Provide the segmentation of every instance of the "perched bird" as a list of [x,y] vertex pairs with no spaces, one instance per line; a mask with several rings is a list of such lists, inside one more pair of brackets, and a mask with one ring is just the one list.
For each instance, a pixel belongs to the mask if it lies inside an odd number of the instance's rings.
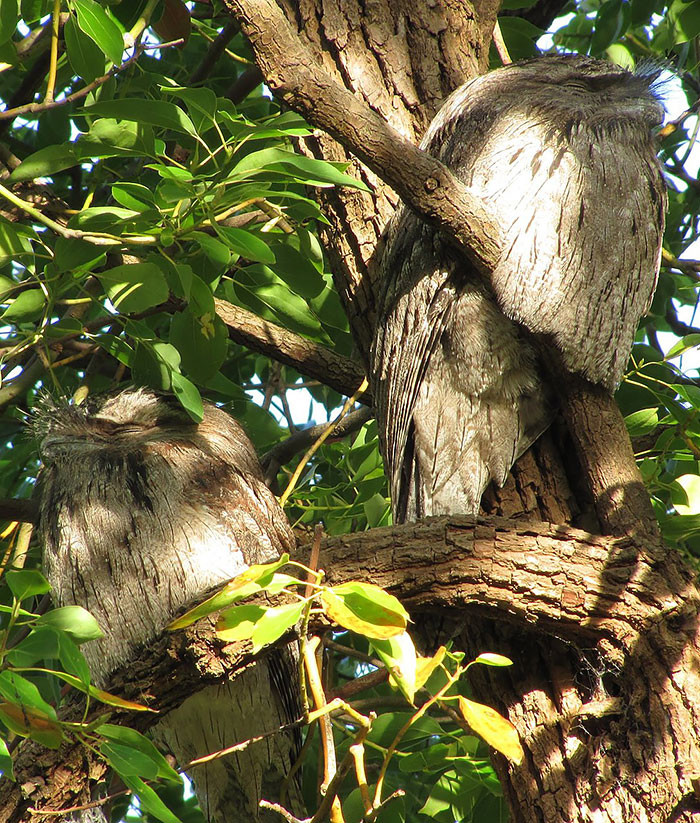
[[[96,616],[105,636],[82,646],[96,683],[104,684],[113,670],[129,662],[137,648],[154,639],[176,615],[254,563],[270,562],[295,544],[291,529],[275,498],[265,484],[253,446],[239,425],[225,411],[206,403],[202,423],[195,424],[174,398],[145,389],[129,389],[77,405],[47,400],[40,404],[34,428],[39,432],[42,467],[39,480],[40,530],[44,546],[44,567],[57,605],[79,604]],[[156,726],[155,737],[166,744],[180,764],[275,729],[294,719],[294,651],[288,649],[261,661],[232,680],[195,693]],[[192,778],[206,819],[218,823],[257,820],[259,799],[280,786],[295,756],[296,741],[288,734],[278,734],[193,771]]]
[[550,424],[554,394],[548,365],[555,364],[613,392],[621,379],[640,319],[649,306],[658,276],[666,201],[665,186],[651,131],[663,121],[663,108],[652,90],[660,70],[632,73],[607,62],[577,55],[551,55],[513,64],[472,80],[450,96],[428,129],[420,147],[446,164],[480,200],[502,233],[502,257],[486,279],[441,234],[404,206],[398,210],[386,229],[384,250],[378,265],[381,290],[377,331],[372,350],[373,389],[396,522],[444,513],[476,513],[488,482],[503,484],[513,463]]

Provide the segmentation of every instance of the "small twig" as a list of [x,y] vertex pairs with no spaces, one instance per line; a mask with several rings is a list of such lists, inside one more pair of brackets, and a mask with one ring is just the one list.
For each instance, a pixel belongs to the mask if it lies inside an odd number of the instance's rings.
[[309,567],[310,571],[307,576],[307,583],[304,594],[304,598],[307,599],[311,596],[314,590],[314,583],[318,583],[318,576],[316,573],[318,569],[318,564],[323,533],[323,525],[319,523],[314,527],[314,536],[309,563]]
[[510,56],[501,31],[498,19],[496,20],[493,31],[493,42],[501,61],[504,66],[512,63],[512,60]]
[[270,802],[263,799],[259,801],[259,807],[276,812],[282,816],[289,823],[310,823],[310,818],[301,819],[296,817],[284,807],[279,804]]
[[351,698],[355,695],[370,688],[373,688],[387,681],[389,674],[388,668],[382,667],[377,670],[351,680],[343,686],[334,691],[333,697],[337,697],[343,700],[347,700]]
[[315,708],[314,719],[319,719],[324,767],[324,777],[321,787],[321,793],[324,794],[336,771],[335,750],[331,724],[328,715],[328,704],[324,693],[316,655],[316,651],[319,647],[321,642],[320,637],[315,636],[309,639],[303,649],[303,654],[308,681]]
[[304,722],[303,718],[280,726],[276,728],[227,747],[192,760],[187,764],[179,769],[180,773],[188,772],[190,768],[206,764],[212,761],[220,759],[230,754],[247,749],[251,744],[259,742],[284,732],[300,727]]
[[[324,423],[296,432],[274,447],[264,455],[261,459],[266,481],[268,485],[276,478],[279,468],[297,454],[308,449],[327,428],[328,424]],[[334,424],[334,428],[329,436],[334,439],[341,439],[358,430],[373,417],[373,410],[367,407],[363,407],[348,414]],[[295,383],[294,388],[299,386]]]
[[59,29],[61,0],[54,0],[52,15],[51,26],[50,59],[46,91],[44,99],[44,104],[50,104],[54,102],[54,95],[57,72]]
[[280,498],[280,504],[283,508],[293,490],[304,468],[310,459],[335,429],[338,423],[349,411],[355,403],[357,399],[368,387],[368,382],[365,377],[356,391],[346,402],[338,417],[327,426],[324,431],[316,440],[308,450],[300,461],[287,486]]

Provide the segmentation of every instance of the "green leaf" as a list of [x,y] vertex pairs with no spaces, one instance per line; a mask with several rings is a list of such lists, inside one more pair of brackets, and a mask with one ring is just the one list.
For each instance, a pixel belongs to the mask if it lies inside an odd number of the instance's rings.
[[19,4],[18,0],[3,0],[0,3],[0,44],[3,44],[10,40],[16,29],[19,22]]
[[639,437],[654,431],[659,425],[658,408],[640,409],[625,417],[625,422],[630,437]]
[[203,418],[203,405],[200,393],[196,386],[189,380],[178,372],[172,372],[171,378],[172,389],[183,407],[195,422],[200,422]]
[[180,823],[179,818],[173,814],[158,796],[155,791],[137,776],[129,774],[121,774],[115,766],[115,769],[129,789],[137,796],[142,809],[163,823]]
[[276,260],[274,267],[275,272],[284,280],[295,293],[305,298],[310,299],[318,296],[325,290],[326,284],[322,275],[309,259],[287,243],[275,244],[274,253]]
[[34,709],[38,714],[53,721],[57,719],[55,709],[43,699],[36,685],[14,672],[7,670],[0,672],[0,694],[8,701],[24,708]]
[[21,0],[20,7],[20,11],[23,21],[28,24],[38,21],[50,11],[50,0]]
[[191,236],[198,244],[204,253],[218,269],[222,269],[228,266],[231,258],[231,252],[228,244],[223,243],[215,238],[201,232],[192,232]]
[[91,125],[88,133],[81,135],[76,145],[76,149],[81,159],[118,156],[144,156],[153,157],[156,153],[155,141],[152,127],[141,123],[123,119],[119,120],[112,118],[98,118]]
[[328,617],[341,626],[370,638],[384,639],[402,634],[406,628],[409,617],[405,609],[395,597],[379,587],[369,583],[349,582],[337,586],[327,587],[322,590],[320,600]]
[[265,318],[281,324],[298,333],[317,338],[322,334],[320,323],[310,311],[306,302],[297,295],[290,291],[288,286],[279,279],[271,269],[261,264],[254,264],[238,271],[232,287],[234,302]]
[[215,122],[217,110],[217,96],[211,89],[205,88],[179,87],[161,86],[162,93],[174,95],[185,101],[192,119],[199,133],[204,132],[211,123]]
[[509,52],[514,60],[524,59],[534,56],[538,53],[536,45],[537,41],[544,32],[528,21],[520,17],[503,17],[498,18],[502,34]]
[[154,126],[196,136],[196,130],[192,122],[183,110],[173,103],[167,101],[137,98],[120,98],[113,100],[100,102],[84,109],[84,113],[89,116],[96,116],[133,121],[140,124],[145,123]]
[[36,621],[36,625],[42,625],[53,626],[67,633],[78,644],[103,637],[103,634],[95,618],[82,606],[72,605],[54,609],[40,616]]
[[102,51],[93,40],[81,30],[71,14],[64,27],[64,33],[67,56],[74,73],[89,83],[98,77],[104,74],[105,66],[105,58]]
[[62,144],[45,147],[29,155],[8,177],[10,184],[47,176],[72,167],[79,163],[79,159],[75,144]]
[[18,324],[35,320],[40,317],[45,308],[46,300],[44,293],[40,288],[28,289],[20,293],[12,302],[2,315],[2,319],[9,323]]
[[90,669],[83,655],[77,645],[66,632],[59,635],[59,642],[58,657],[63,667],[69,674],[73,674],[83,683],[85,687],[89,686],[91,680]]
[[112,743],[117,743],[125,748],[129,748],[134,752],[139,752],[147,757],[155,765],[156,770],[152,777],[156,777],[180,784],[181,778],[177,771],[170,766],[166,759],[157,748],[152,741],[139,732],[128,727],[109,724],[100,725],[98,732]]
[[247,640],[252,638],[254,630],[265,613],[265,608],[257,604],[245,604],[231,607],[222,612],[216,626],[216,633],[219,638],[227,642]]
[[251,637],[255,654],[266,645],[272,643],[278,639],[300,620],[304,607],[304,602],[281,605],[277,607],[267,608],[264,615],[257,623]]
[[370,644],[382,661],[384,665],[390,673],[390,683],[396,686],[412,705],[416,689],[417,656],[413,642],[406,631],[400,634],[386,639],[376,639],[370,638]]
[[7,262],[12,262],[19,256],[26,253],[31,253],[31,245],[25,233],[19,231],[17,226],[3,218],[0,218],[0,266]]
[[590,51],[594,54],[600,54],[609,46],[619,38],[623,31],[625,21],[623,11],[622,0],[607,0],[600,8],[597,13]]
[[35,629],[16,646],[9,651],[6,658],[11,665],[20,668],[33,667],[38,661],[56,659],[59,651],[59,633],[56,629],[46,626]]
[[110,18],[105,10],[94,0],[71,0],[76,12],[80,29],[97,44],[111,62],[117,65],[121,63],[124,46],[123,36],[117,24]]
[[217,234],[227,245],[230,249],[249,261],[264,263],[275,263],[275,255],[265,241],[252,233],[243,229],[233,227],[215,226]]
[[674,0],[668,10],[668,18],[673,27],[675,44],[679,44],[691,41],[700,33],[700,5],[695,2],[684,2],[684,0]]
[[174,315],[171,322],[170,341],[180,351],[182,367],[199,382],[205,382],[217,372],[225,360],[228,348],[228,332],[226,326],[217,315],[209,313],[199,316],[187,309]]
[[59,272],[65,272],[82,273],[102,264],[106,258],[105,251],[99,247],[78,238],[67,238],[59,237],[56,241],[54,252],[54,260]]
[[120,181],[112,186],[112,194],[115,200],[124,207],[135,211],[142,212],[146,210],[155,208],[155,201],[153,193],[149,188],[140,184]]
[[105,289],[112,303],[122,312],[139,312],[166,301],[169,294],[167,283],[164,274],[156,264],[148,262],[121,265],[97,274]]
[[117,743],[103,742],[100,746],[100,751],[110,764],[120,776],[129,775],[153,780],[157,774],[157,766],[148,756],[130,747],[121,745]]
[[390,505],[384,495],[377,492],[372,495],[369,499],[363,502],[364,511],[370,528],[374,528],[382,525],[386,525],[387,518],[390,510]]
[[2,736],[0,736],[0,771],[3,775],[8,776],[13,782],[15,779],[13,768],[13,759]]
[[47,593],[52,589],[46,578],[37,570],[27,569],[25,570],[10,570],[5,575],[5,579],[12,593],[17,600],[22,600],[28,597]]
[[306,157],[279,148],[268,148],[247,155],[236,164],[231,173],[231,177],[245,178],[253,172],[279,167],[283,167],[307,185],[326,186],[343,185],[369,191],[364,183],[342,172],[335,166],[328,162]]

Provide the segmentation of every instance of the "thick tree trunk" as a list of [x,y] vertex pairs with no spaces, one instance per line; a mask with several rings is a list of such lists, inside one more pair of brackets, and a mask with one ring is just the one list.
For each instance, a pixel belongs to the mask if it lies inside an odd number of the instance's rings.
[[[431,626],[451,618],[463,649],[473,656],[484,650],[508,654],[518,663],[505,678],[500,672],[475,684],[481,698],[507,713],[525,741],[528,757],[517,769],[495,758],[515,821],[687,821],[699,807],[694,788],[700,771],[697,700],[698,593],[678,556],[657,548],[656,530],[615,409],[586,409],[596,395],[564,387],[565,420],[576,427],[573,439],[561,423],[518,462],[504,490],[491,490],[484,501],[489,512],[561,523],[580,523],[590,530],[632,534],[648,546],[653,558],[647,566],[634,543],[603,543],[579,567],[568,547],[553,567],[548,547],[512,526],[506,543],[519,557],[512,566],[504,559],[502,543],[480,535],[469,548],[462,544],[477,579],[484,581],[482,603],[466,603],[456,594],[441,603],[433,587],[414,601],[414,612],[425,610],[422,635],[430,641]],[[362,4],[356,0],[278,0],[298,34],[297,44],[308,52],[305,73],[315,59],[325,73],[365,102],[405,136],[417,139],[447,93],[485,68],[498,3],[420,2]],[[329,160],[351,160],[360,177],[375,187],[372,196],[338,190],[326,195],[323,204],[330,223],[325,239],[339,291],[345,303],[361,355],[365,358],[371,338],[376,287],[371,262],[378,234],[396,200],[379,180],[326,134],[306,143],[306,151]],[[275,47],[263,34],[266,0],[228,0],[252,42],[264,73]],[[395,581],[409,565],[413,576],[426,560],[444,572],[444,582],[454,594],[456,558],[443,566],[436,562],[436,544],[425,541],[422,553],[395,552],[389,555]],[[272,90],[316,124],[329,128],[300,97],[288,72],[266,77]],[[543,621],[513,604],[527,594],[550,603],[559,614]],[[579,615],[570,625],[561,611],[574,606]],[[613,427],[595,427],[608,414],[616,415]],[[629,598],[638,599],[634,614],[620,607]],[[360,140],[355,146],[357,155],[371,161]],[[485,584],[498,574],[502,588]],[[330,132],[344,135],[341,123]]]

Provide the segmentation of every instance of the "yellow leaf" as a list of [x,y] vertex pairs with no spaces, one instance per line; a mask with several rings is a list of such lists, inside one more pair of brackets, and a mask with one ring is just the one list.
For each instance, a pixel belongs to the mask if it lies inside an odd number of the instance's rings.
[[218,592],[200,604],[191,609],[168,625],[166,630],[173,631],[187,627],[198,620],[222,609],[243,598],[261,591],[273,581],[276,571],[287,563],[289,559],[289,555],[285,553],[276,561],[266,564],[256,564],[251,566],[228,583]]
[[415,685],[416,689],[423,687],[432,674],[441,664],[445,656],[446,650],[446,646],[441,646],[436,652],[434,656],[428,658],[417,655],[416,668],[416,680]]
[[328,617],[338,625],[372,639],[387,639],[401,634],[405,631],[408,620],[408,614],[398,600],[392,595],[375,585],[357,582],[350,582],[336,586],[324,588],[321,593],[321,603]]
[[35,740],[50,748],[58,748],[63,739],[63,733],[60,725],[39,710],[6,702],[0,702],[0,718],[10,730],[24,737],[30,737]]
[[524,755],[517,731],[511,723],[492,708],[460,696],[459,703],[461,714],[473,731],[481,737],[491,746],[500,752],[516,765],[522,762]]

